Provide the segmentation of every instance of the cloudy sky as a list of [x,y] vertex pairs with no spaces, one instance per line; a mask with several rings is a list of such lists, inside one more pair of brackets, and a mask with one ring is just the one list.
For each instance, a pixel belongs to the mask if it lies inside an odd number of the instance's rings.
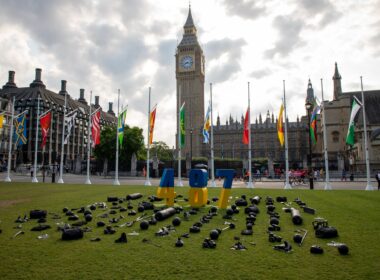
[[[342,91],[360,90],[360,76],[364,76],[364,89],[380,89],[380,0],[220,0],[192,0],[191,4],[194,21],[198,30],[198,39],[204,50],[206,61],[205,104],[209,97],[209,83],[213,82],[214,116],[219,114],[223,124],[230,114],[240,119],[247,106],[247,82],[251,82],[251,102],[253,121],[261,112],[264,116],[268,110],[277,114],[283,90],[281,81],[286,80],[288,114],[291,121],[304,114],[304,104],[308,78],[312,81],[316,94],[320,97],[320,79],[323,78],[325,98],[332,99],[332,77],[336,61],[342,76]],[[171,146],[175,144],[175,49],[182,36],[184,24],[187,18],[189,1],[183,0],[48,0],[0,0],[0,85],[6,84],[9,69],[16,71],[16,82],[19,87],[27,86],[34,80],[35,68],[43,68],[42,77],[48,89],[59,91],[61,79],[67,80],[69,95],[78,99],[80,88],[86,88],[86,100],[91,90],[100,97],[101,106],[107,110],[109,101],[117,105],[117,88],[121,90],[122,104],[130,106],[126,123],[146,128],[148,88],[152,86],[152,103],[158,103],[155,137]]]

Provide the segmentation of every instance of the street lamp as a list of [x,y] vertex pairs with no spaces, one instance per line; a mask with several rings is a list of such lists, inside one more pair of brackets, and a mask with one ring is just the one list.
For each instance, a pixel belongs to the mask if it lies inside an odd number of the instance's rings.
[[309,143],[309,153],[308,162],[309,168],[308,166],[309,180],[309,187],[311,191],[314,188],[313,183],[312,164],[312,153],[311,138],[310,131],[311,127],[310,120],[310,114],[312,107],[312,102],[311,104],[310,100],[306,100],[306,102],[305,106],[307,111],[308,117],[308,125]]

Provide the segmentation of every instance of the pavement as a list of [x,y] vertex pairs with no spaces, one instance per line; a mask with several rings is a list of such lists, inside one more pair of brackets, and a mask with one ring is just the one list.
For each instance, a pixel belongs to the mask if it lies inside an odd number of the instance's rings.
[[[358,178],[353,181],[341,181],[338,179],[332,179],[330,182],[332,190],[365,190],[367,183],[366,178]],[[283,180],[262,178],[261,180],[254,181],[254,188],[267,189],[284,189],[284,182]],[[63,175],[63,180],[65,184],[84,184],[86,179],[86,175],[80,175],[67,173]],[[145,185],[145,177],[119,177],[120,185]],[[114,177],[108,177],[92,175],[90,178],[91,184],[113,185]],[[13,173],[10,175],[12,182],[31,182],[32,178],[28,175],[24,175]],[[247,188],[246,182],[238,180],[233,180],[233,188]],[[325,186],[325,181],[314,181],[314,189],[319,190],[323,190]],[[309,183],[295,186],[292,186],[293,189],[309,189]],[[151,178],[150,181],[152,186],[159,186],[160,178]],[[0,182],[3,184],[7,173],[3,172],[0,175]],[[216,187],[222,187],[223,183],[223,180],[216,179]],[[377,189],[377,183],[373,178],[372,185],[375,191]],[[183,185],[188,186],[188,182],[187,178],[182,178]],[[46,183],[52,183],[52,179],[50,176],[45,178]],[[43,176],[37,176],[38,182],[43,183]],[[55,179],[56,183],[58,180],[58,175]],[[177,183],[177,178],[175,178],[175,186]]]

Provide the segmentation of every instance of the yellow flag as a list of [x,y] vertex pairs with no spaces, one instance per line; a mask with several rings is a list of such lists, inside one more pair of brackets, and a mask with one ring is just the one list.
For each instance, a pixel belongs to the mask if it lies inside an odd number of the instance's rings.
[[4,116],[4,114],[0,114],[0,128],[4,127],[3,126]]
[[280,142],[280,145],[283,146],[284,144],[284,137],[283,120],[283,112],[284,108],[282,103],[281,105],[278,119],[277,126],[278,138]]

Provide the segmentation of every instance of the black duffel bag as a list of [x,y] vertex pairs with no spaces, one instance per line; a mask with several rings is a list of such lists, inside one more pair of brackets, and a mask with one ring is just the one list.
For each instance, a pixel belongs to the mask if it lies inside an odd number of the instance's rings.
[[47,211],[45,210],[31,210],[30,213],[30,219],[35,219],[46,218],[47,214]]
[[334,238],[338,236],[338,232],[336,228],[329,226],[325,227],[318,227],[315,231],[315,236],[318,238]]
[[80,228],[71,228],[67,229],[64,229],[62,232],[62,240],[75,240],[83,238],[83,230]]

